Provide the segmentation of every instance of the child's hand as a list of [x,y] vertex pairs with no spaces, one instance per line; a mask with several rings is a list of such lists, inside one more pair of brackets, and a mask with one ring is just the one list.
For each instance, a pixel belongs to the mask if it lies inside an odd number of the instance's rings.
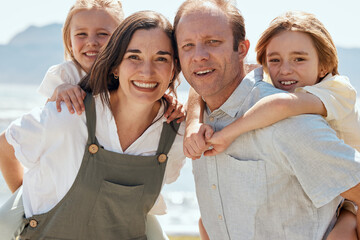
[[223,130],[220,131],[216,132],[215,132],[210,139],[207,140],[207,144],[210,144],[212,147],[212,149],[206,150],[204,153],[205,156],[213,156],[218,154],[226,150],[231,144],[234,140],[233,138],[225,134]]
[[204,151],[208,150],[210,146],[206,141],[212,137],[213,131],[212,127],[209,125],[196,122],[197,123],[190,123],[186,128],[185,135],[183,143],[183,150],[186,157],[193,159],[191,160],[199,159]]
[[66,83],[63,84],[59,85],[55,90],[53,95],[50,101],[56,101],[56,107],[59,113],[60,111],[61,113],[61,108],[60,104],[63,100],[64,101],[70,113],[73,114],[75,109],[78,115],[80,115],[84,110],[85,112],[85,107],[83,101],[86,95],[86,94],[78,85],[74,85]]
[[164,115],[167,119],[167,123],[169,123],[175,119],[179,119],[177,121],[177,123],[179,123],[185,120],[186,113],[186,109],[185,106],[180,103],[177,99],[170,95],[166,94],[164,94],[164,97],[169,104],[168,108],[165,114]]

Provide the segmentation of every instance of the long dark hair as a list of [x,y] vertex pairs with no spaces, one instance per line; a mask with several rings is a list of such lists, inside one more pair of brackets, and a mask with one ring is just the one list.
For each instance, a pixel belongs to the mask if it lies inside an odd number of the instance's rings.
[[[99,55],[92,67],[90,73],[81,80],[79,84],[82,89],[87,92],[90,92],[94,95],[100,94],[102,102],[109,106],[111,109],[109,96],[108,92],[110,92],[118,89],[119,85],[119,79],[114,79],[113,70],[117,68],[121,63],[124,55],[133,35],[137,30],[144,29],[150,29],[159,28],[164,31],[171,41],[172,46],[175,51],[176,45],[173,35],[173,28],[170,22],[161,14],[153,11],[140,11],[131,15],[124,20],[113,33],[108,43],[104,49]],[[179,84],[179,80],[178,76],[180,71],[180,65],[177,56],[177,54],[174,50],[174,76],[169,85],[168,90],[170,93],[176,96],[176,88]]]

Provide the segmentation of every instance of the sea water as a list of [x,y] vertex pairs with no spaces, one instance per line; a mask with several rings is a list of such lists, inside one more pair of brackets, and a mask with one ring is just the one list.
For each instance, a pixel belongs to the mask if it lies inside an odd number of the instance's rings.
[[[168,213],[165,215],[159,216],[158,219],[162,227],[168,234],[175,235],[198,235],[198,220],[200,216],[196,199],[194,183],[191,165],[191,160],[187,159],[184,167],[181,171],[180,176],[176,182],[165,186],[162,192],[168,207]],[[30,111],[34,107],[42,106],[46,103],[46,98],[37,93],[37,85],[0,84],[0,133],[15,119],[19,117],[23,114]],[[0,175],[0,206],[11,194],[1,174]],[[179,100],[183,103],[187,100],[187,91],[179,91],[178,94]]]

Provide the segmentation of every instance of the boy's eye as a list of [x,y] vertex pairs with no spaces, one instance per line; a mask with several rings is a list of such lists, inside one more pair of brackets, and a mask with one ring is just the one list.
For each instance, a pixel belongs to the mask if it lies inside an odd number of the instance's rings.
[[278,59],[269,59],[268,62],[274,63],[279,62],[281,61]]
[[296,62],[305,61],[305,59],[303,58],[299,58],[301,57],[295,59]]

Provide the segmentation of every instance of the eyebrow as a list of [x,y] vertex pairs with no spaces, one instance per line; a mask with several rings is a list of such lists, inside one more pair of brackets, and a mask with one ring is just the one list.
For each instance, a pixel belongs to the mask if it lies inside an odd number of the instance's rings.
[[[307,52],[303,51],[294,51],[290,53],[293,55],[309,55]],[[265,56],[270,57],[275,55],[279,55],[280,54],[276,52],[272,52],[268,54]]]
[[[155,54],[160,55],[168,55],[172,56],[173,55],[169,52],[167,51],[163,51],[161,50],[159,51]],[[142,52],[138,49],[129,49],[125,52],[128,53],[128,52],[132,53],[140,53]]]

